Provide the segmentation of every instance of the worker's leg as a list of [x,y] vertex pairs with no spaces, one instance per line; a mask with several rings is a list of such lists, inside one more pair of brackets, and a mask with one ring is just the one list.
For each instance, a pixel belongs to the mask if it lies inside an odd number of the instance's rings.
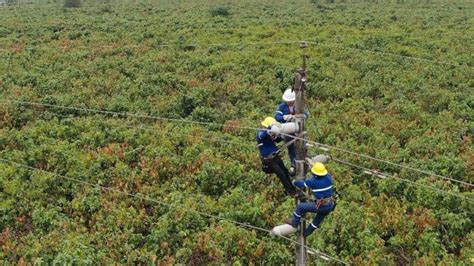
[[331,211],[329,210],[330,211],[318,212],[316,215],[313,220],[307,227],[304,232],[304,236],[307,236],[314,232],[318,227],[324,219]]
[[296,208],[293,214],[293,216],[290,224],[294,226],[295,227],[297,227],[300,222],[300,220],[304,215],[305,213],[310,212],[317,212],[316,206],[315,202],[305,202],[303,203],[299,203]]
[[289,195],[295,195],[296,191],[295,187],[293,185],[290,180],[288,171],[284,164],[279,156],[276,156],[276,157],[270,160],[270,164],[273,171],[277,176],[284,187],[286,191]]
[[288,152],[291,164],[291,168],[292,166],[294,169],[295,165],[296,153],[296,148],[294,143],[289,146],[288,147]]

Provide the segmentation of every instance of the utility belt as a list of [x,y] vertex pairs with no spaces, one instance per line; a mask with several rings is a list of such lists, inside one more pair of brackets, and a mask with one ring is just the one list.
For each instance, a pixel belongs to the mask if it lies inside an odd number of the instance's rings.
[[260,157],[262,161],[272,160],[272,159],[276,158],[279,154],[279,150],[275,152],[274,152],[269,155],[265,157]]
[[318,209],[322,206],[330,204],[335,202],[335,200],[334,196],[333,196],[326,198],[318,199],[314,201],[316,205],[316,209]]

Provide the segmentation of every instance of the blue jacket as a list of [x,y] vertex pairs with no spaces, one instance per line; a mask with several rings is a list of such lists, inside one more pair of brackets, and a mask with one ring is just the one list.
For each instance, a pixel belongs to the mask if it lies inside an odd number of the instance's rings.
[[[293,109],[293,113],[292,111],[291,113],[288,105],[286,102],[282,102],[278,107],[275,113],[275,118],[278,122],[283,123],[288,122],[282,117],[285,115],[290,115],[288,114],[294,115],[295,113],[295,109]],[[305,119],[308,117],[308,113],[304,111],[304,115]]]
[[275,152],[278,151],[278,147],[276,146],[274,137],[268,134],[267,129],[260,129],[257,133],[256,139],[258,144],[257,146],[258,146],[260,153],[261,157],[266,157]]
[[334,189],[333,188],[333,182],[332,175],[328,173],[324,176],[319,176],[313,175],[312,177],[305,180],[295,180],[293,183],[295,186],[301,188],[306,187],[312,190],[315,199],[320,199],[327,198],[333,196]]

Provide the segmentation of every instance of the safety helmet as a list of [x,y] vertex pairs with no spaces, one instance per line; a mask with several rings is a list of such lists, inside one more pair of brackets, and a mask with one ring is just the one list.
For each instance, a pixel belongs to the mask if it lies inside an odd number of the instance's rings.
[[311,171],[312,173],[318,176],[324,176],[328,173],[324,165],[324,164],[317,162],[312,166]]
[[289,89],[286,89],[282,97],[282,99],[286,102],[296,101],[295,100],[296,98],[295,93],[291,88],[287,88]]
[[261,123],[261,125],[265,127],[266,128],[275,123],[276,123],[276,120],[272,117],[266,117]]

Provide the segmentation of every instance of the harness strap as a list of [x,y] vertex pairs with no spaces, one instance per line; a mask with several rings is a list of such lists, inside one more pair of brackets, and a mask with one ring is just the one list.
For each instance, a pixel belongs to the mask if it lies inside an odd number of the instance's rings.
[[315,202],[316,206],[316,208],[318,211],[321,206],[329,204],[335,202],[335,198],[332,196],[330,197],[321,199],[317,199]]

